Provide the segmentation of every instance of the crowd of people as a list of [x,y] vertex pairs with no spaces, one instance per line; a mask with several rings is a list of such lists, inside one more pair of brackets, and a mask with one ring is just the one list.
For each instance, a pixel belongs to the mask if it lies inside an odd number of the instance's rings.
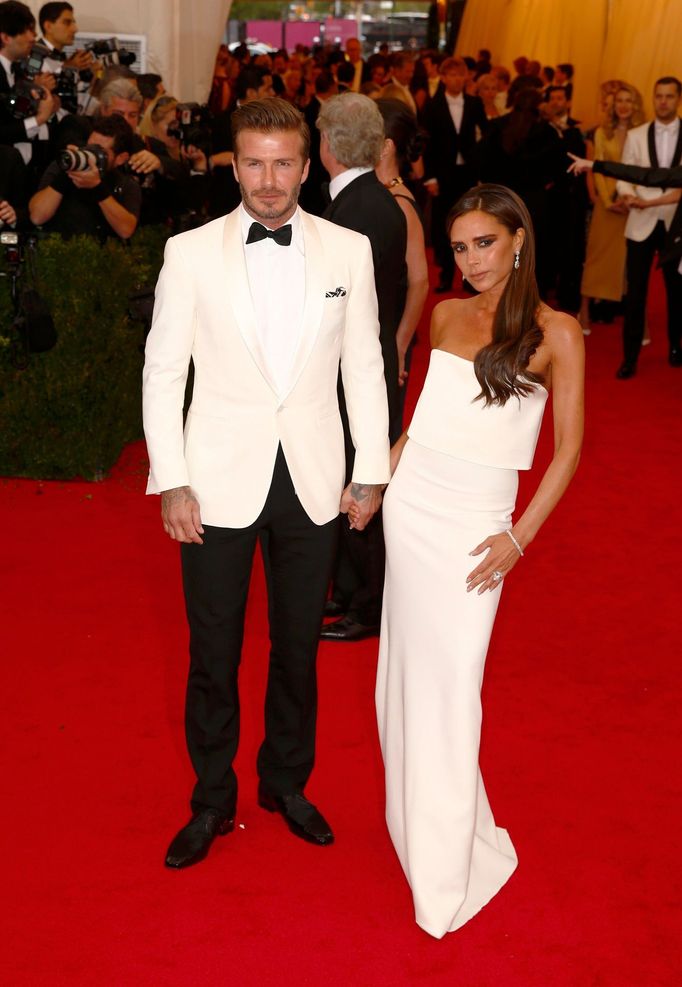
[[[303,112],[312,134],[310,172],[300,198],[304,209],[322,216],[330,203],[316,122],[323,104],[337,94],[355,91],[378,101],[388,128],[398,129],[403,146],[387,171],[385,156],[374,164],[401,201],[410,225],[410,294],[398,342],[403,373],[426,284],[423,243],[431,243],[439,273],[436,293],[451,292],[455,268],[444,220],[459,195],[478,181],[504,185],[519,194],[530,212],[538,245],[538,281],[542,297],[577,315],[587,336],[595,322],[611,322],[621,310],[628,283],[626,314],[628,336],[649,343],[645,314],[646,284],[655,250],[663,251],[680,190],[652,192],[599,175],[567,175],[567,155],[643,165],[677,165],[679,158],[679,80],[666,76],[657,84],[656,125],[676,132],[658,155],[650,152],[640,93],[624,80],[609,80],[600,87],[600,120],[580,122],[571,115],[573,65],[548,66],[521,56],[509,67],[493,64],[489,49],[463,59],[432,50],[390,52],[385,44],[367,57],[357,37],[339,45],[252,55],[246,45],[219,49],[207,107],[184,103],[167,91],[159,74],[137,74],[114,58],[101,61],[89,51],[77,50],[67,59],[63,50],[71,47],[78,27],[71,3],[46,2],[39,12],[39,36],[30,8],[16,0],[4,0],[0,12],[0,222],[19,229],[129,238],[140,224],[166,224],[173,232],[199,225],[238,206],[241,194],[233,171],[231,120],[235,109],[251,100],[276,94]],[[664,268],[671,320],[679,307],[677,272]],[[620,377],[633,375],[640,346],[629,344]],[[670,363],[682,362],[676,328],[670,324]],[[66,78],[74,81],[75,96],[67,97]],[[77,159],[63,155],[69,149],[85,149]],[[651,249],[634,247],[643,238]],[[36,50],[43,62],[35,72]]]

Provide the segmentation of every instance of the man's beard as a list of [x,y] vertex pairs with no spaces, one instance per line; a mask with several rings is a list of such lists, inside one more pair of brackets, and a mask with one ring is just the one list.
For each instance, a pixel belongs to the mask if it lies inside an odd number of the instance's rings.
[[[301,183],[293,187],[285,201],[284,197],[288,194],[284,190],[277,188],[261,188],[249,193],[240,185],[243,204],[251,214],[262,220],[276,220],[295,211],[300,193]],[[269,204],[262,201],[257,197],[259,193],[281,193],[275,202]]]

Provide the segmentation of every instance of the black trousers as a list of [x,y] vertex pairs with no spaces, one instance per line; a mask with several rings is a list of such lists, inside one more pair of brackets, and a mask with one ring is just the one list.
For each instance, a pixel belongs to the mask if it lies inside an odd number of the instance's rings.
[[237,779],[232,765],[238,746],[240,719],[238,680],[247,596],[256,543],[262,533],[268,582],[270,641],[271,645],[265,707],[265,738],[258,753],[257,766],[260,780],[271,795],[287,794],[304,787],[314,766],[317,701],[316,658],[323,610],[337,535],[337,518],[324,525],[313,524],[297,498],[281,447],[277,455],[271,486],[263,511],[252,525],[239,529],[205,526],[204,545],[182,544],[181,549],[184,591],[190,632],[190,666],[186,698],[186,743],[197,778],[191,801],[193,812],[210,807],[232,816],[237,802]]
[[[663,221],[659,221],[649,237],[639,242],[627,238],[626,276],[627,280],[627,292],[624,305],[623,336],[624,363],[636,364],[641,347],[644,331],[648,285],[651,269],[655,254],[663,249],[666,238],[666,229]],[[679,259],[661,265],[666,290],[668,338],[670,348],[679,348],[682,329],[682,277],[677,270]]]

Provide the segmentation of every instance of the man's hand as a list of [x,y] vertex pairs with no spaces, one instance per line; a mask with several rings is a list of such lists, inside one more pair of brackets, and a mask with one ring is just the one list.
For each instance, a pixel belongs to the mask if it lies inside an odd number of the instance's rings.
[[38,73],[33,80],[38,87],[42,87],[49,92],[53,92],[56,87],[57,82],[56,77],[53,73]]
[[45,123],[52,117],[58,105],[58,100],[51,93],[46,90],[38,87],[34,92],[34,96],[39,99],[38,107],[35,118],[38,125]]
[[66,68],[74,69],[79,71],[91,68],[94,62],[94,58],[91,52],[80,49],[74,52],[62,65]]
[[572,163],[568,167],[567,171],[577,176],[593,169],[594,162],[585,158],[581,158],[570,152],[567,152],[568,157],[572,159]]
[[128,161],[131,168],[136,174],[148,174],[153,172],[162,170],[161,162],[158,156],[147,150],[141,150],[132,155]]
[[204,532],[201,522],[199,502],[189,486],[184,486],[163,491],[161,495],[161,514],[164,529],[171,539],[181,542],[203,544],[201,536]]
[[5,200],[0,200],[0,220],[5,223],[12,226],[16,224],[17,218],[14,208]]
[[67,173],[74,185],[78,188],[89,189],[94,188],[101,183],[101,177],[98,169],[96,165],[91,165],[88,169],[81,171],[71,171]]
[[181,148],[181,157],[189,163],[193,171],[202,172],[206,172],[208,168],[207,158],[204,151],[190,144],[187,148]]
[[625,195],[620,200],[622,203],[628,210],[632,208],[640,208],[642,207],[638,204],[644,201],[640,199],[635,195]]
[[359,530],[364,530],[381,505],[382,497],[381,492],[383,488],[382,485],[370,485],[351,482],[344,490],[341,500],[340,511],[349,515],[349,524],[352,529]]

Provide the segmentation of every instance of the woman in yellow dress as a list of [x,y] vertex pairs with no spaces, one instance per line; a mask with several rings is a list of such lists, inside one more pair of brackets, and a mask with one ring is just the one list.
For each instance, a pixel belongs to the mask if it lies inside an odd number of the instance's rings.
[[[589,231],[586,256],[581,287],[582,301],[578,319],[585,335],[590,335],[589,300],[593,298],[619,302],[624,292],[625,257],[626,247],[624,232],[628,209],[618,198],[615,180],[600,174],[592,176],[594,184],[591,190],[593,210]],[[604,124],[596,128],[594,139],[594,159],[620,162],[627,132],[644,121],[641,96],[633,86],[623,83],[616,93]]]

